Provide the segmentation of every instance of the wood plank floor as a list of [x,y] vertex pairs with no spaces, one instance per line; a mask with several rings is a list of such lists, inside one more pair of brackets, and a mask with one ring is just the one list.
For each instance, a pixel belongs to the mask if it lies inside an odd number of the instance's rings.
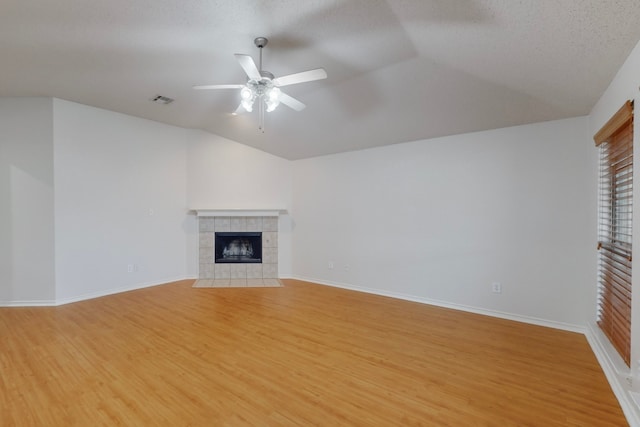
[[620,407],[583,335],[285,279],[282,288],[192,289],[192,281],[184,281],[53,308],[0,308],[0,426],[12,426],[490,426],[627,426]]

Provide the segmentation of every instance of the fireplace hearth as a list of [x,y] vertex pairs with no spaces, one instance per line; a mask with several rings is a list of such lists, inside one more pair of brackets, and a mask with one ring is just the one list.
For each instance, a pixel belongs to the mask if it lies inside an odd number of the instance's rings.
[[262,232],[215,232],[215,263],[262,263]]

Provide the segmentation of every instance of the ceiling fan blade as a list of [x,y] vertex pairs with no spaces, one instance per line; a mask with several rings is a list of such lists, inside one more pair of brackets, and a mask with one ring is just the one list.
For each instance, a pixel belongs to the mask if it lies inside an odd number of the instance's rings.
[[324,79],[327,78],[327,72],[322,68],[315,69],[279,77],[273,80],[274,84],[279,87],[284,86],[301,83]]
[[258,69],[254,61],[251,56],[243,54],[235,54],[236,58],[247,75],[250,79],[255,80],[259,80],[262,78]]
[[241,102],[233,113],[230,113],[235,116],[236,115],[242,114],[246,112],[246,110],[243,106]]
[[307,106],[298,100],[288,95],[283,92],[280,92],[279,98],[280,102],[297,111],[301,111],[305,108]]
[[239,89],[245,86],[241,84],[230,84],[228,85],[205,85],[193,86],[193,89],[200,90],[225,89]]

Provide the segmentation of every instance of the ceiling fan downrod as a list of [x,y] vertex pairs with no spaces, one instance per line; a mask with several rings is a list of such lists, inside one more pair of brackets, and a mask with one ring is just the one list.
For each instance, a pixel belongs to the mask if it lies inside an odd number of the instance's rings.
[[[261,76],[264,77],[263,66],[263,49],[267,44],[269,40],[265,37],[258,37],[254,39],[254,43],[259,49],[259,63],[258,70]],[[258,102],[258,126],[259,130],[263,133],[265,132],[265,125],[264,127],[265,119],[265,107],[263,102]],[[254,89],[254,93],[258,92],[257,93],[261,101],[264,95],[264,82],[262,79]]]
[[268,43],[268,39],[265,37],[258,37],[254,40],[254,44],[259,48],[259,71],[262,72],[262,55],[263,49]]

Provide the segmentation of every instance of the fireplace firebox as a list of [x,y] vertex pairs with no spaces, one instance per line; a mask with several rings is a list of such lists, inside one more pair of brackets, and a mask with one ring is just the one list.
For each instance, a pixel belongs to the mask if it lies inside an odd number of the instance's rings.
[[215,263],[262,263],[262,232],[215,232]]

